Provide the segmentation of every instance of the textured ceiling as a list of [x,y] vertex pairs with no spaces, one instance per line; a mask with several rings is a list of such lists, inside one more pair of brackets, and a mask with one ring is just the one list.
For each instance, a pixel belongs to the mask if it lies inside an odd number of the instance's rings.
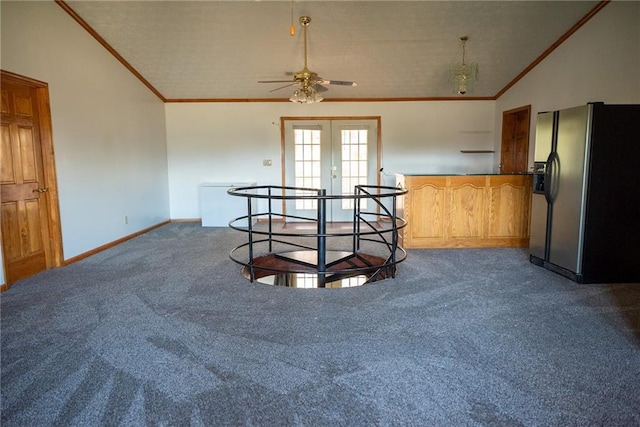
[[597,5],[596,1],[295,1],[292,6],[297,33],[292,37],[289,33],[292,1],[84,1],[64,2],[167,100],[210,99],[280,99],[289,97],[292,87],[272,92],[279,84],[259,84],[257,80],[288,79],[303,67],[303,36],[297,17],[305,15],[311,16],[308,45],[308,67],[326,79],[357,81],[358,87],[331,86],[324,99],[416,98],[455,96],[448,81],[449,65],[461,62],[462,51],[459,37],[467,34],[466,60],[479,63],[480,74],[473,93],[468,93],[465,97],[494,97]]

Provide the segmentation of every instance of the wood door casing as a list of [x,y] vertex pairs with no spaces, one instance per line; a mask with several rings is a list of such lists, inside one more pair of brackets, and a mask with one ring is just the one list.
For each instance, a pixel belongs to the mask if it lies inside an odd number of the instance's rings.
[[[381,155],[381,116],[328,116],[326,117],[280,117],[282,180],[283,186],[288,187],[300,186],[295,183],[294,129],[301,128],[317,129],[321,131],[322,159],[320,167],[323,175],[319,188],[325,188],[328,194],[342,194],[341,182],[344,177],[340,176],[342,169],[342,153],[343,148],[340,130],[346,130],[350,128],[359,128],[368,130],[367,157],[369,166],[368,171],[368,185],[380,185]],[[345,208],[339,199],[327,202],[327,222],[352,221],[352,216],[351,208]],[[282,211],[287,215],[295,215],[305,217],[313,217],[316,213],[316,209],[296,210],[294,200],[283,200]],[[334,180],[337,176],[341,177],[339,181]],[[370,204],[369,208],[378,209]],[[344,215],[348,210],[348,216]]]
[[530,121],[530,117],[531,105],[522,107],[503,112],[502,130],[501,151],[500,172],[505,174],[520,173],[526,173],[527,169],[529,145]]
[[0,182],[2,246],[6,285],[62,263],[61,237],[60,233],[56,183],[51,142],[48,102],[45,84],[8,73],[2,71],[1,112],[2,118],[1,123]]

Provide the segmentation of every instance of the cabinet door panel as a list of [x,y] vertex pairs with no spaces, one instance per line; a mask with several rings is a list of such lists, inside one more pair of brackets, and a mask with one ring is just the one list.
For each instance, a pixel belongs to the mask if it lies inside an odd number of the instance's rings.
[[431,185],[426,185],[412,191],[410,212],[414,213],[412,214],[411,238],[441,238],[445,236],[444,210],[445,208],[445,189]]
[[524,211],[527,206],[525,200],[525,196],[526,190],[522,187],[516,187],[509,184],[505,184],[497,188],[490,188],[490,212],[489,237],[517,237],[523,234],[526,229],[525,220],[527,216]]
[[450,236],[455,238],[460,237],[481,237],[483,233],[484,190],[484,188],[471,184],[466,184],[455,188],[451,188],[451,209],[450,216],[451,220],[450,231]]

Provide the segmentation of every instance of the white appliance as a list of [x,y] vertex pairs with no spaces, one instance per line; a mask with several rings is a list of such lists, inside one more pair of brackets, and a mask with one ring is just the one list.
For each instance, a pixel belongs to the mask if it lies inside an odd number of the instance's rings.
[[[227,227],[230,221],[236,218],[247,215],[247,198],[231,196],[226,192],[231,188],[255,186],[256,182],[207,182],[199,185],[199,201],[201,221],[203,227]],[[255,199],[253,199],[252,206],[252,211],[256,213]]]

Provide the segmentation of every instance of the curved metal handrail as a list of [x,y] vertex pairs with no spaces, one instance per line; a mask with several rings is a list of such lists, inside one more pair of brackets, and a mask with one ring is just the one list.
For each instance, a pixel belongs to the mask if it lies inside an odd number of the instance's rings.
[[[405,194],[407,190],[395,187],[364,185],[355,185],[353,194],[328,195],[324,189],[283,186],[264,185],[232,188],[228,190],[228,195],[247,198],[247,214],[229,220],[229,228],[248,234],[248,241],[231,249],[230,258],[245,268],[251,281],[257,280],[256,271],[263,275],[269,273],[273,275],[295,273],[309,273],[309,264],[300,265],[288,264],[286,269],[256,263],[256,261],[268,255],[282,256],[294,249],[314,252],[316,261],[314,273],[318,275],[318,287],[324,287],[325,282],[363,274],[368,277],[367,282],[390,276],[395,277],[397,265],[407,257],[406,251],[399,245],[399,231],[407,225],[405,220],[397,216],[397,199]],[[353,225],[351,231],[326,231],[326,201],[353,199]],[[351,251],[345,250],[336,251],[349,254],[339,261],[349,259],[348,267],[337,268],[338,262],[334,260],[327,265],[327,254],[336,252],[327,250],[327,239],[343,238],[352,237]],[[286,200],[317,200],[316,217],[289,214],[285,212],[284,204]],[[277,231],[273,229],[274,219],[285,222],[289,220],[305,221],[317,224],[313,232],[285,232],[284,229]],[[373,256],[361,250],[363,242],[386,249],[386,255],[382,257]],[[375,211],[362,211],[360,201],[362,199],[373,200]],[[267,200],[267,210],[254,212],[254,200]],[[274,211],[272,200],[282,201],[282,211]],[[380,262],[370,265],[358,265],[353,260],[366,264],[372,259],[380,258]],[[310,238],[316,239],[315,245],[303,241]],[[382,201],[389,201],[392,206],[390,210]],[[240,256],[243,250],[248,251],[248,255]],[[256,226],[261,222],[266,224],[261,228]],[[279,246],[280,250],[275,250],[273,246]]]

